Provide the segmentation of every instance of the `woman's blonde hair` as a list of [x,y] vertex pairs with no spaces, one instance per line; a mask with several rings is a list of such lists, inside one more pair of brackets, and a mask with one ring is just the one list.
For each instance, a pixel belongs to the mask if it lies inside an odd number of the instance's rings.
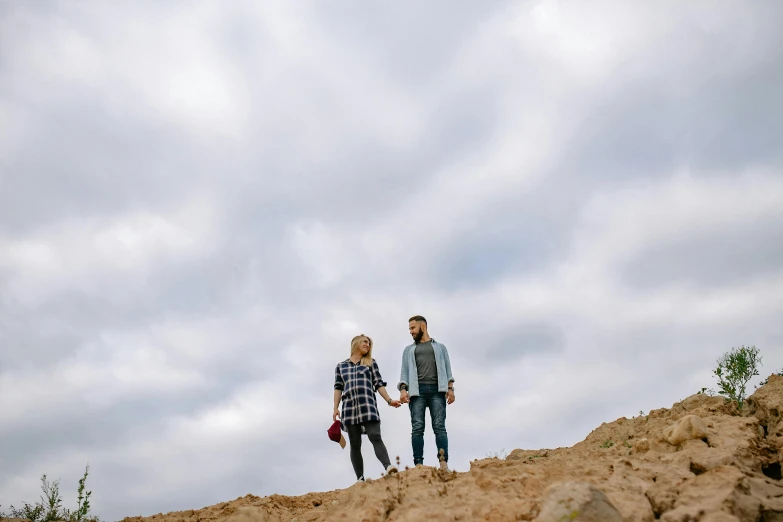
[[369,343],[369,350],[367,354],[362,356],[360,361],[360,365],[368,366],[368,367],[372,365],[372,353],[373,343],[372,339],[368,336],[363,334],[359,334],[352,339],[351,344],[351,357],[359,349],[359,345],[362,339],[367,339]]

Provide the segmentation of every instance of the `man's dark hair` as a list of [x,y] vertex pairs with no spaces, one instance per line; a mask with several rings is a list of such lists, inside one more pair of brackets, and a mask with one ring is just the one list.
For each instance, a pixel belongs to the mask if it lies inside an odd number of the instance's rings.
[[427,321],[426,320],[423,316],[419,315],[415,315],[409,319],[409,322],[413,321],[422,322],[426,325],[427,325]]

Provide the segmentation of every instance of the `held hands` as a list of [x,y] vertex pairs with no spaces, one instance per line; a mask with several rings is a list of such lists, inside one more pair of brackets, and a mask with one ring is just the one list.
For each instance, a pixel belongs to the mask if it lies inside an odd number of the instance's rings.
[[399,408],[401,406],[401,402],[398,400],[391,400],[388,404],[393,407],[395,408]]
[[399,402],[405,404],[405,403],[409,403],[409,396],[407,390],[403,389],[400,393],[400,397]]

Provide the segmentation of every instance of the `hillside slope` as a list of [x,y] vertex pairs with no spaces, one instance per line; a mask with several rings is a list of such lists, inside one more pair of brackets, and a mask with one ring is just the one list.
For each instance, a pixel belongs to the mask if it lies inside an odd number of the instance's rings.
[[441,472],[429,467],[413,469],[341,490],[292,497],[273,495],[262,498],[252,495],[202,509],[126,519],[121,522],[219,522],[414,521],[499,521],[532,520],[551,522],[558,520],[647,522],[657,520],[668,522],[783,522],[783,484],[780,477],[783,458],[783,377],[774,375],[750,397],[742,414],[721,398],[696,394],[666,409],[653,410],[647,416],[604,423],[574,447],[542,450],[515,450],[503,460],[495,458],[473,461],[468,473]]

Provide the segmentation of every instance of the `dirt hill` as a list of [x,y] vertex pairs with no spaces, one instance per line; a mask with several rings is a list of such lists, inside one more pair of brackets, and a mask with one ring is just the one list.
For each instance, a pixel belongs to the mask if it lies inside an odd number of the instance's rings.
[[783,488],[780,465],[783,460],[783,378],[775,375],[752,395],[741,413],[721,398],[697,394],[673,405],[633,419],[621,418],[611,423],[604,423],[574,447],[536,450],[515,450],[504,459],[493,458],[473,461],[469,472],[440,472],[431,467],[417,468],[341,490],[292,497],[275,495],[262,498],[250,495],[203,509],[127,519],[122,522],[200,522],[431,521],[539,521],[644,522],[658,520],[666,522],[783,522]]

